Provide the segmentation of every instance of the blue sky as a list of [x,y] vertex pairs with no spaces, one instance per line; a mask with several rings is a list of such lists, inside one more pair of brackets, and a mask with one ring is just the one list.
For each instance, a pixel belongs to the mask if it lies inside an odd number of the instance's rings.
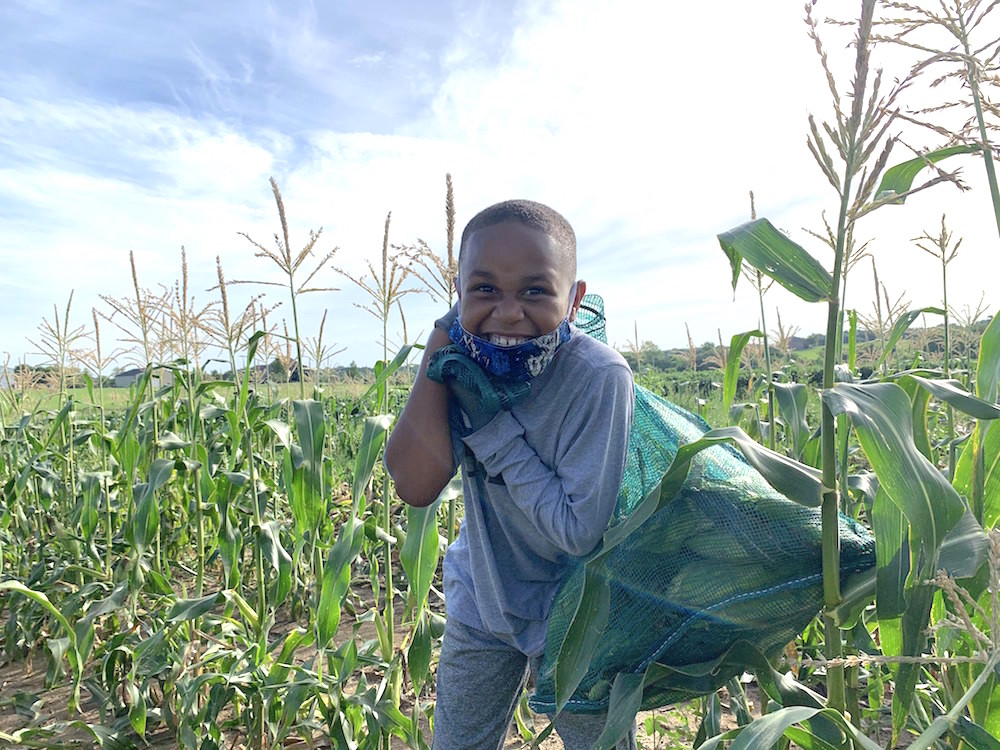
[[[755,190],[759,210],[826,262],[829,255],[802,231],[836,210],[836,200],[805,149],[806,116],[828,117],[828,93],[796,1],[753,4],[729,0],[708,6],[593,0],[324,3],[67,2],[7,0],[0,8],[0,354],[31,355],[38,324],[75,291],[71,324],[90,327],[91,307],[110,313],[99,295],[130,295],[129,251],[134,251],[142,287],[171,286],[180,274],[180,246],[186,247],[192,289],[201,304],[214,300],[215,259],[218,254],[229,278],[279,279],[238,231],[268,244],[278,224],[268,177],[281,185],[295,249],[322,225],[320,253],[338,247],[333,263],[357,275],[380,251],[385,216],[392,210],[391,242],[406,245],[421,239],[444,250],[444,174],[453,174],[459,229],[479,208],[507,197],[528,197],[548,203],[568,216],[579,234],[580,275],[607,298],[610,339],[622,348],[634,334],[665,347],[686,344],[685,322],[698,343],[757,327],[757,302],[749,287],[729,289],[729,270],[714,235],[748,219],[748,190]],[[940,301],[936,267],[908,239],[938,226],[942,210],[966,242],[950,272],[952,301],[975,304],[1000,269],[980,165],[969,162],[970,193],[959,199],[945,188],[862,225],[890,292],[923,307]],[[324,310],[328,311],[325,339],[347,349],[335,362],[372,362],[380,353],[378,323],[355,306],[367,300],[344,279],[328,269],[316,281],[341,290],[303,298],[303,334],[315,337]],[[822,331],[824,312],[774,288],[766,300],[772,329],[775,306],[803,332]],[[430,300],[411,294],[405,303],[409,340],[421,339],[439,310]],[[863,268],[845,303],[870,313],[872,278]],[[834,64],[849,70],[851,52],[831,36]],[[285,299],[278,289],[261,287],[271,304]],[[399,343],[403,333],[394,318],[390,340]],[[240,287],[231,294],[245,301],[252,288]],[[286,301],[273,317],[291,317]]]

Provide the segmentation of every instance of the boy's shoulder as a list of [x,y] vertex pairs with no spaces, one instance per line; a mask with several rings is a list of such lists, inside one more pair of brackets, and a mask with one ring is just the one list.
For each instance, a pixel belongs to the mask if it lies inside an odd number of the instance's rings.
[[564,346],[565,352],[561,362],[559,357],[554,361],[562,366],[556,369],[562,370],[562,377],[569,375],[576,377],[583,377],[594,375],[599,371],[606,370],[615,377],[627,376],[631,379],[631,369],[622,355],[613,348],[579,330],[574,330],[572,338]]

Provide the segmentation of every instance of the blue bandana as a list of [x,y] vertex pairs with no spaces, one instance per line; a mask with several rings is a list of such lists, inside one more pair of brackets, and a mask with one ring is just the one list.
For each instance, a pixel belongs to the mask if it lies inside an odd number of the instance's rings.
[[571,338],[572,330],[567,316],[555,330],[513,346],[500,346],[492,343],[465,330],[461,325],[460,318],[456,318],[449,331],[450,339],[463,350],[466,355],[495,377],[516,382],[525,382],[541,374],[551,361],[559,348]]

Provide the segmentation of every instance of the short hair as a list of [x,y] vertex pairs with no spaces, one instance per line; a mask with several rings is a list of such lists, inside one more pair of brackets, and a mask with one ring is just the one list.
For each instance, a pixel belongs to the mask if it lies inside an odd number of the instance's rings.
[[467,224],[462,234],[459,253],[459,262],[466,245],[472,234],[480,229],[510,221],[516,221],[526,226],[543,232],[554,240],[572,276],[576,276],[576,239],[574,230],[568,221],[555,210],[544,204],[524,199],[515,199],[501,202],[490,206],[477,213]]

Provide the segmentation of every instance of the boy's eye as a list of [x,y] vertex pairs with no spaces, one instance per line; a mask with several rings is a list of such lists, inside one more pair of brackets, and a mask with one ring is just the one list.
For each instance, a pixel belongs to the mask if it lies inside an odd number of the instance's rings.
[[486,284],[480,284],[474,286],[472,290],[473,292],[482,293],[490,293],[494,291],[494,287],[490,285]]
[[548,290],[544,288],[538,287],[532,287],[525,290],[524,293],[525,296],[535,296],[548,294]]

